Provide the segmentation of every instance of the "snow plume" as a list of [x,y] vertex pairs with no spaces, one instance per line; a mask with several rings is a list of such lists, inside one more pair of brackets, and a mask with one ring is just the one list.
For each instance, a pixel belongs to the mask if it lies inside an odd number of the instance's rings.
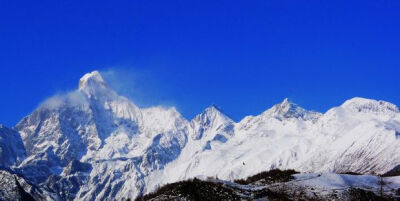
[[161,80],[160,74],[156,72],[150,70],[127,68],[111,68],[104,70],[100,71],[100,73],[105,80],[109,87],[116,91],[120,95],[127,97],[131,100],[137,105],[141,107],[145,107],[160,106],[168,108],[172,106],[176,106],[175,103],[168,94],[169,90],[167,84],[163,83]]
[[47,99],[41,103],[39,107],[48,109],[53,110],[57,109],[66,105],[75,106],[87,106],[88,104],[86,97],[80,92],[76,90],[71,92],[63,93],[59,93]]
[[119,95],[127,98],[141,108],[159,107],[166,108],[175,108],[176,104],[167,96],[168,91],[166,84],[161,84],[160,77],[157,77],[158,73],[148,70],[142,70],[123,68],[111,68],[104,70],[94,71],[83,76],[80,81],[78,88],[68,92],[60,92],[53,96],[43,101],[38,107],[53,110],[57,109],[66,105],[74,107],[75,106],[79,106],[83,107],[88,106],[88,93],[98,93],[97,89],[93,88],[95,86],[83,86],[82,79],[87,79],[88,76],[94,76],[93,73],[98,73],[102,82],[107,89],[107,95],[115,92]]

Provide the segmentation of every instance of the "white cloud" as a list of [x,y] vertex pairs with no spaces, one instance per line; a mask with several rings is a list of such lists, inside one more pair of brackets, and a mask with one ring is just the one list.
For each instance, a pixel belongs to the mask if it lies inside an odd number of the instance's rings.
[[74,91],[68,92],[63,94],[61,93],[55,95],[47,99],[40,104],[41,109],[42,108],[53,109],[57,109],[62,106],[68,104],[66,105],[73,106],[87,106],[88,104],[87,100],[83,94],[77,90]]

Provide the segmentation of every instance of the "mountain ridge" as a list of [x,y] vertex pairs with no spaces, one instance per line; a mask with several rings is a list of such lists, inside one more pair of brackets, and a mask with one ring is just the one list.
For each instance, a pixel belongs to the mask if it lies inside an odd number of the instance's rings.
[[275,168],[294,169],[304,172],[336,172],[385,173],[400,164],[400,157],[392,154],[400,152],[400,112],[396,105],[387,102],[361,98],[353,98],[323,113],[306,110],[286,99],[256,116],[248,116],[237,122],[234,121],[215,105],[210,106],[190,120],[186,119],[176,108],[158,106],[146,108],[137,107],[131,100],[119,95],[109,87],[97,70],[82,76],[77,90],[50,98],[29,115],[24,117],[13,129],[20,134],[26,154],[21,161],[15,161],[12,165],[14,170],[44,189],[55,191],[66,200],[110,200],[135,197],[151,191],[163,184],[200,176],[215,176],[229,180],[241,178],[266,170]]

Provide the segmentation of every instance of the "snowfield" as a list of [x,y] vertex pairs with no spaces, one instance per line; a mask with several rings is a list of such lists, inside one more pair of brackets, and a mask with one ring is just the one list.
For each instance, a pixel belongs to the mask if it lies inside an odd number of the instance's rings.
[[[109,87],[98,71],[94,71],[83,76],[79,82],[79,88],[75,91],[48,99],[31,114],[21,120],[12,130],[0,126],[0,164],[13,170],[48,193],[48,200],[121,200],[138,196],[152,191],[164,184],[195,177],[216,176],[221,179],[230,180],[241,178],[274,168],[291,169],[306,173],[324,173],[319,177],[308,178],[315,174],[296,175],[298,185],[314,185],[318,188],[340,188],[344,186],[360,185],[367,188],[376,182],[374,176],[351,176],[332,174],[330,173],[356,172],[366,174],[384,174],[400,164],[400,111],[396,106],[388,102],[359,98],[354,98],[346,101],[340,106],[330,109],[324,114],[304,109],[286,99],[257,116],[248,116],[236,123],[215,106],[211,106],[191,120],[187,120],[174,108],[155,107],[147,108],[139,108],[130,100],[119,95]],[[399,186],[398,177],[387,178],[393,189]],[[23,144],[17,144],[19,139]]]

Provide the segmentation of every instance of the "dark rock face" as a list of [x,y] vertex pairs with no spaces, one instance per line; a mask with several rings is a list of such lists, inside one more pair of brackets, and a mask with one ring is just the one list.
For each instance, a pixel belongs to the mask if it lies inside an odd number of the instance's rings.
[[85,184],[89,179],[89,174],[92,168],[91,164],[81,162],[77,160],[72,160],[65,168],[60,176],[54,174],[48,177],[45,183],[48,188],[54,190],[59,193],[61,197],[67,200],[73,200],[75,197],[81,186]]
[[57,192],[63,199],[64,200],[73,200],[75,197],[80,188],[84,183],[88,181],[88,176],[80,173],[75,175],[64,177],[59,176],[55,175],[52,175],[47,179],[45,183],[46,187],[47,188]]
[[83,163],[77,160],[72,160],[64,170],[63,175],[71,175],[80,172],[88,172],[90,171],[92,167],[91,164],[87,163]]
[[395,166],[393,169],[392,169],[381,176],[387,176],[385,177],[392,176],[400,176],[400,165]]
[[43,191],[39,189],[35,186],[29,183],[22,177],[16,174],[6,170],[0,170],[0,200],[5,201],[34,201],[45,200],[46,197],[44,196]]
[[17,132],[2,125],[0,125],[0,166],[7,167],[14,165],[20,162],[24,159],[25,155],[25,149],[21,138],[18,132]]
[[365,190],[357,188],[353,188],[348,191],[349,195],[349,199],[352,200],[366,200],[383,201],[393,201],[396,199],[388,197],[384,197],[377,195],[374,193],[370,191]]

